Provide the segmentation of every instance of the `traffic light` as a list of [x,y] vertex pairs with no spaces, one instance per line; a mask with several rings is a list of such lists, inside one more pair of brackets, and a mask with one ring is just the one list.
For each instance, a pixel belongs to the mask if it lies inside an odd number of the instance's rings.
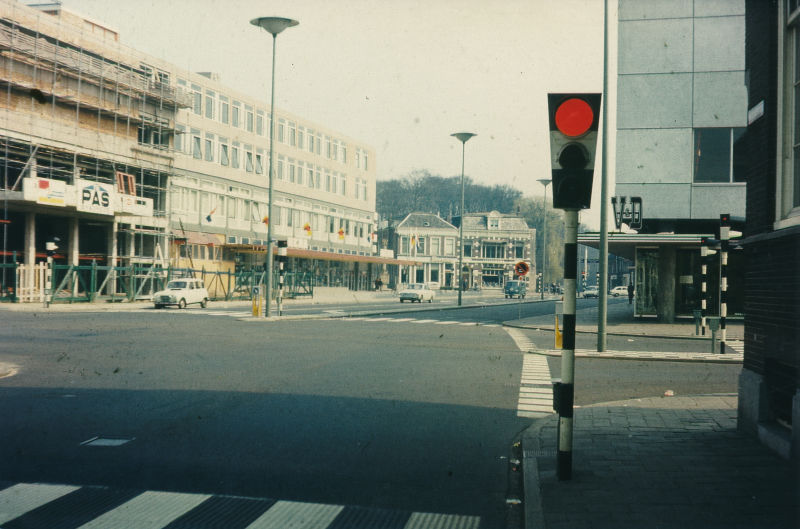
[[596,155],[601,97],[600,93],[585,93],[583,94],[548,94],[548,101],[553,192],[553,207],[557,209],[574,210],[589,209],[591,200],[593,175]]
[[45,243],[46,255],[49,258],[53,258],[58,247],[55,243],[60,241],[60,238],[55,237]]

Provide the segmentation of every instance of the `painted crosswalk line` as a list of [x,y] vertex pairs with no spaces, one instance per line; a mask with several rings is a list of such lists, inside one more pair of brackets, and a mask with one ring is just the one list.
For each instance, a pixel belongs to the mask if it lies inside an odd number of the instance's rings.
[[[523,365],[520,383],[520,391],[517,409],[517,416],[524,417],[540,418],[553,413],[552,404],[552,382],[547,357],[533,354],[526,354],[523,358]],[[526,353],[534,351],[536,346],[522,330],[513,328],[506,328],[506,330],[522,352]]]
[[341,505],[269,500],[271,499],[155,491],[140,491],[88,486],[83,487],[45,484],[15,484],[4,489],[0,487],[0,523],[4,529],[65,526],[87,529],[123,528],[130,529],[150,529],[188,527],[226,527],[248,529],[281,529],[291,527],[307,529],[325,529],[337,527],[362,527],[368,519],[370,527],[394,527],[406,529],[478,529],[482,518],[475,516],[404,511]]

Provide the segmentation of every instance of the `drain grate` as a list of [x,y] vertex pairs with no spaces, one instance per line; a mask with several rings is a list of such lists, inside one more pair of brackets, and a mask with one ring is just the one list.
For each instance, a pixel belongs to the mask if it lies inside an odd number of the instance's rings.
[[131,441],[136,438],[123,438],[101,437],[98,436],[83,442],[79,445],[88,446],[98,446],[113,447],[120,446]]
[[556,457],[558,451],[540,450],[524,450],[524,455],[526,458],[535,457],[533,458],[540,457]]

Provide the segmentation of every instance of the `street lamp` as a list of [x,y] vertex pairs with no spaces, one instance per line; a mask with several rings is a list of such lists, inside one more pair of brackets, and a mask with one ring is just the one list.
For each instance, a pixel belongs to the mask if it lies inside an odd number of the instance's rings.
[[273,233],[274,220],[273,216],[274,164],[274,129],[273,125],[275,118],[275,71],[276,41],[277,35],[287,28],[299,25],[298,21],[292,19],[275,17],[263,17],[250,20],[251,25],[263,28],[273,36],[272,78],[271,85],[271,103],[270,107],[271,117],[269,124],[270,132],[269,173],[268,209],[267,218],[268,230],[267,263],[265,283],[266,306],[264,312],[265,317],[271,316],[272,279],[274,262],[273,251],[274,244]]
[[462,274],[464,250],[463,239],[464,211],[464,164],[465,142],[477,134],[462,132],[460,133],[451,134],[451,136],[455,137],[462,142],[462,161],[461,184],[461,204],[460,215],[459,238],[459,244],[460,248],[459,255],[459,260],[458,273],[457,277],[459,282],[458,295],[458,306],[462,306],[462,293],[464,285],[462,278]]
[[541,299],[544,299],[544,294],[546,282],[545,283],[546,263],[546,203],[546,194],[547,186],[551,183],[552,179],[539,179],[538,182],[542,184],[545,188],[543,207],[543,226],[542,243],[543,241],[542,250],[542,264],[541,295]]

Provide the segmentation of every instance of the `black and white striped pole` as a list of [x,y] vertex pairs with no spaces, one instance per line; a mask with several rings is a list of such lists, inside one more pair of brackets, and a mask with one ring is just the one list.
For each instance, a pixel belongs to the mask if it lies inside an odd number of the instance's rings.
[[564,278],[563,327],[562,342],[561,383],[559,388],[558,405],[557,411],[559,415],[558,430],[557,475],[560,480],[571,479],[572,469],[573,428],[574,406],[574,369],[576,318],[577,262],[577,244],[578,210],[565,210]]
[[701,298],[701,335],[705,335],[707,301],[707,271],[708,249],[708,237],[702,237],[701,240]]
[[720,313],[720,353],[725,354],[726,332],[727,302],[728,270],[727,272],[728,258],[728,254],[730,247],[730,214],[720,214]]
[[282,302],[284,282],[285,265],[287,260],[288,250],[288,241],[278,241],[277,244],[278,252],[279,274],[279,279],[277,301],[277,308],[278,316],[282,316]]
[[557,465],[556,474],[559,481],[572,479],[572,459],[574,403],[574,374],[577,276],[578,262],[577,235],[579,211],[590,207],[601,103],[601,94],[548,94],[548,99],[553,195],[553,208],[564,210],[565,234],[562,355],[561,381],[554,386],[554,409],[558,414]]

